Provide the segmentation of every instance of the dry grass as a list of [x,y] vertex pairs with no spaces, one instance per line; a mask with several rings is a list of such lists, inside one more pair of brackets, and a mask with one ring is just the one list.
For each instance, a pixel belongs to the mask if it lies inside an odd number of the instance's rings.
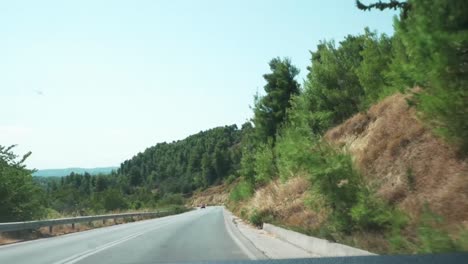
[[0,234],[0,245],[2,245],[14,243],[21,241],[20,239],[11,238],[4,235]]
[[328,212],[324,208],[321,210],[313,210],[308,206],[306,206],[306,201],[311,201],[310,181],[303,177],[297,176],[283,183],[279,180],[274,180],[262,188],[257,190],[252,198],[237,209],[239,213],[243,210],[249,214],[254,210],[267,212],[273,216],[275,220],[286,226],[297,227],[310,230],[319,227],[326,219]]
[[188,207],[189,206],[195,207],[201,204],[214,205],[218,205],[227,203],[229,196],[229,192],[232,186],[232,185],[223,184],[221,185],[213,186],[202,191],[198,192],[193,195],[188,203]]
[[468,170],[467,161],[459,159],[454,149],[433,134],[417,117],[415,110],[409,107],[406,101],[406,95],[396,94],[371,107],[367,113],[359,113],[341,125],[332,129],[326,133],[326,140],[343,147],[353,155],[356,163],[370,185],[376,188],[378,194],[388,201],[397,205],[410,215],[413,220],[417,219],[424,203],[428,204],[433,211],[443,216],[447,227],[459,225],[468,221]]

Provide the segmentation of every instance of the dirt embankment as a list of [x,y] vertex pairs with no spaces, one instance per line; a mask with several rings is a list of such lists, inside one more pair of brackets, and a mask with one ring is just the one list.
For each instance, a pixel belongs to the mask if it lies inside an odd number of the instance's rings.
[[408,214],[413,220],[418,218],[422,208],[426,202],[434,212],[443,216],[446,226],[468,225],[468,171],[467,160],[458,157],[454,149],[437,136],[418,119],[415,109],[407,104],[407,96],[400,94],[396,94],[371,107],[367,113],[359,113],[340,125],[327,132],[325,136],[326,140],[341,147],[352,154],[356,164],[370,186],[376,190],[378,195],[391,203],[396,205]]
[[231,186],[225,184],[214,186],[200,192],[195,193],[188,202],[187,206],[192,207],[196,207],[202,204],[211,205],[221,205],[227,203]]

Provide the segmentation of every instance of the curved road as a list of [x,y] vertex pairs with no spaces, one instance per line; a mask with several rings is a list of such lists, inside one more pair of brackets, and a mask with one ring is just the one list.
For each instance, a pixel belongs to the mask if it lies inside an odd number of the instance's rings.
[[258,254],[253,246],[248,243],[242,242],[242,238],[235,234],[235,230],[231,230],[225,221],[222,207],[211,207],[206,209],[193,211],[183,214],[119,225],[107,227],[55,237],[19,243],[0,247],[0,263],[11,263],[24,264],[28,263],[67,264],[78,263],[82,264],[89,263],[151,263],[197,261],[211,261],[255,259]]

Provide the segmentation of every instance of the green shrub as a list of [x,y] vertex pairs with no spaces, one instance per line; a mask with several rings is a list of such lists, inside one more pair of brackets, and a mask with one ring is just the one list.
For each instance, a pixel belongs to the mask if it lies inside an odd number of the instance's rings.
[[263,223],[267,222],[271,222],[273,219],[273,217],[269,211],[259,211],[255,209],[251,212],[251,213],[249,217],[249,222],[258,227],[262,227]]
[[119,210],[128,208],[128,204],[121,191],[116,189],[109,189],[105,191],[104,191],[102,195],[102,202],[103,206],[106,211],[113,211],[119,209]]
[[396,228],[390,232],[388,239],[390,250],[393,253],[400,253],[416,252],[417,250],[417,246],[416,244],[409,241],[406,237],[401,234],[401,230]]
[[275,157],[271,141],[267,142],[269,143],[259,145],[255,154],[255,165],[254,169],[255,173],[255,181],[260,184],[264,184],[268,182],[277,175],[277,171],[275,161]]
[[163,197],[158,203],[161,205],[182,205],[185,203],[185,199],[183,198],[182,194],[178,193],[168,193],[163,196]]
[[407,219],[404,214],[394,209],[389,205],[380,199],[372,195],[367,189],[359,191],[357,203],[351,208],[350,214],[356,228],[366,230],[388,229],[393,228],[399,229],[407,224]]
[[332,216],[333,221],[337,229],[343,231],[347,232],[351,231],[353,224],[350,213],[350,209],[358,202],[358,193],[362,187],[361,178],[359,174],[353,167],[352,161],[350,156],[346,154],[338,152],[329,146],[323,143],[316,143],[313,153],[314,157],[314,162],[310,164],[309,170],[311,174],[311,179],[313,186],[324,198],[327,204],[333,209]]
[[277,155],[276,160],[278,169],[278,173],[282,181],[285,181],[296,174],[305,170],[311,162],[311,157],[312,141],[312,137],[300,127],[292,126],[287,126],[278,137],[275,148]]
[[447,232],[437,227],[444,221],[442,217],[432,212],[426,204],[423,213],[421,217],[421,223],[418,229],[418,234],[420,245],[419,249],[419,253],[433,253],[454,252],[458,251],[459,247],[456,241],[451,238]]
[[237,178],[236,175],[232,174],[228,176],[225,181],[226,184],[230,184],[234,182]]
[[253,195],[254,191],[253,185],[244,180],[240,182],[231,190],[231,192],[229,198],[232,201],[236,202],[244,200],[251,197]]

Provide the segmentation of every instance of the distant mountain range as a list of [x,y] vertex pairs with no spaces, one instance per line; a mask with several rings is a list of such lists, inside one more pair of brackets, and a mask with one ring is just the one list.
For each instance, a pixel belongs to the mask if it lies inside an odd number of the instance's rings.
[[96,168],[75,168],[53,169],[47,169],[39,170],[33,173],[33,176],[48,177],[59,177],[66,176],[73,172],[77,174],[83,174],[86,172],[92,175],[103,174],[109,174],[114,170],[116,170],[120,167],[100,167]]

